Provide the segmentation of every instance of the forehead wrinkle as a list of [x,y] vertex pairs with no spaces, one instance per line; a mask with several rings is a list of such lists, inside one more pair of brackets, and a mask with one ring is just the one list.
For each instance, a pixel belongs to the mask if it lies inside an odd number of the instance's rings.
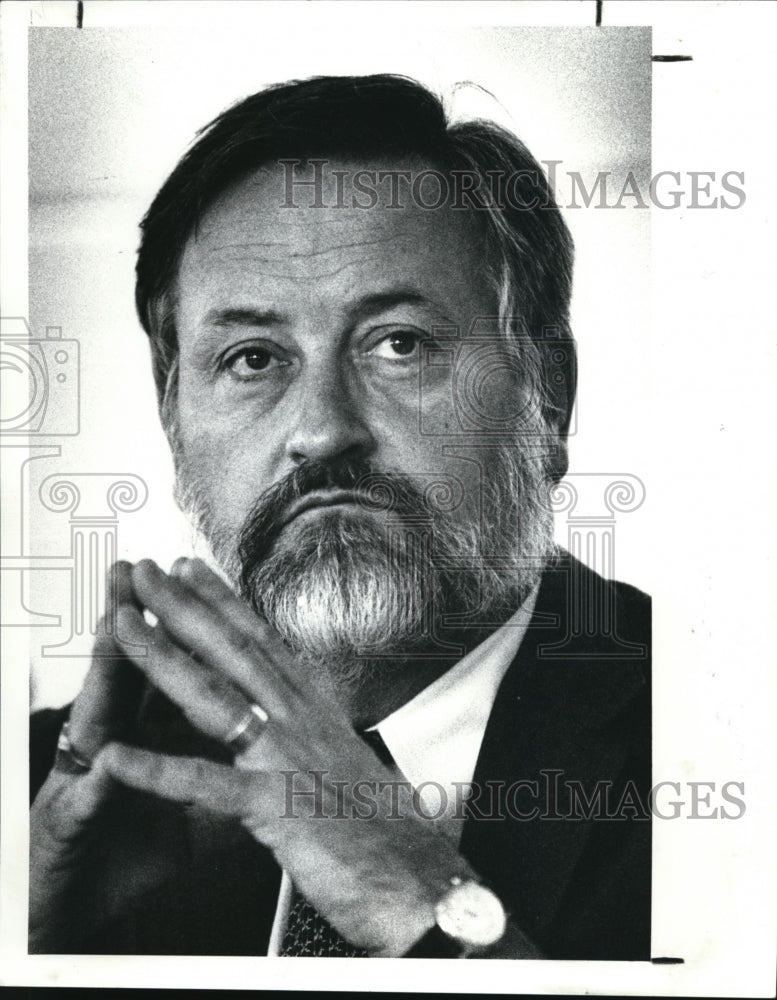
[[[403,238],[403,234],[393,234],[389,236],[362,240],[355,240],[337,244],[319,250],[293,250],[283,256],[291,259],[316,257],[343,250],[361,248],[389,243],[398,239]],[[209,254],[217,254],[223,251],[242,250],[254,247],[260,248],[275,247],[294,247],[293,243],[279,241],[270,243],[264,242],[230,243],[208,248],[204,251]],[[270,262],[276,259],[271,257],[261,257],[248,256],[239,258],[231,257],[231,259],[250,260]]]
[[[252,274],[258,277],[265,277],[281,279],[297,282],[310,282],[337,276],[357,264],[364,261],[364,256],[359,256],[343,263],[338,267],[331,270],[324,270],[318,269],[309,272],[289,271],[269,267],[252,271]],[[275,263],[279,265],[283,262],[270,260],[259,261],[255,258],[249,257],[245,258],[232,258],[233,260],[249,264],[265,263],[269,265]]]
[[207,212],[204,224],[192,237],[180,263],[193,287],[213,290],[224,285],[242,294],[285,293],[287,284],[298,284],[306,293],[343,295],[342,283],[359,286],[379,278],[414,282],[420,268],[429,287],[443,285],[452,301],[458,301],[470,275],[483,266],[481,221],[468,212],[427,213],[420,210],[392,211],[386,206],[376,206],[375,211],[301,209],[290,214],[267,202],[270,197],[262,182],[252,183],[259,197],[241,197],[239,188]]
[[[307,248],[293,254],[303,256],[321,255],[342,248],[385,244],[400,240],[418,241],[420,231],[428,238],[429,229],[427,215],[419,210],[392,211],[377,206],[369,211],[326,209],[322,211],[313,207],[294,211],[291,216],[273,205],[263,210],[256,204],[242,206],[238,203],[220,216],[208,213],[210,217],[190,241],[192,245],[206,254],[232,248],[284,249],[301,245]],[[449,237],[452,229],[459,229],[463,221],[459,215],[435,214],[433,229],[441,236]],[[279,230],[283,231],[284,239],[272,239]]]

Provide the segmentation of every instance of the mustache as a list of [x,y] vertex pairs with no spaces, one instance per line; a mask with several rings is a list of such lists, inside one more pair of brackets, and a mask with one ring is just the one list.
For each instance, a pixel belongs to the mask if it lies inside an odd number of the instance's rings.
[[453,510],[460,501],[457,490],[439,477],[422,490],[411,476],[377,470],[368,460],[338,459],[324,461],[314,460],[306,461],[260,495],[246,518],[239,537],[238,551],[241,568],[241,583],[245,584],[251,577],[256,567],[264,558],[287,521],[290,508],[307,495],[318,491],[341,490],[352,494],[355,502],[366,510],[390,512],[400,518],[428,522],[441,512]]

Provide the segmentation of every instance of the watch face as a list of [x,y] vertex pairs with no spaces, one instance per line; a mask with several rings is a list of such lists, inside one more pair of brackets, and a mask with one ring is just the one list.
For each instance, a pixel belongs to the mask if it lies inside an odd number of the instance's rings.
[[437,905],[435,912],[438,927],[447,935],[467,946],[474,948],[484,948],[495,944],[504,934],[506,927],[506,917],[504,909],[498,897],[487,888],[473,881],[465,881],[454,885]]

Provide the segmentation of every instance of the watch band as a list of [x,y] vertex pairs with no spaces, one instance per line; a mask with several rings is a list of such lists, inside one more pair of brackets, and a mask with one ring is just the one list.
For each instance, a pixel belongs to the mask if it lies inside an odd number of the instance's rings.
[[404,957],[419,958],[456,958],[485,957],[503,938],[507,924],[507,917],[500,900],[492,890],[475,879],[456,876],[450,879],[449,888],[435,906],[435,924],[405,953]]
[[468,952],[458,941],[443,932],[436,923],[422,938],[420,938],[415,944],[403,957],[408,958],[468,958]]

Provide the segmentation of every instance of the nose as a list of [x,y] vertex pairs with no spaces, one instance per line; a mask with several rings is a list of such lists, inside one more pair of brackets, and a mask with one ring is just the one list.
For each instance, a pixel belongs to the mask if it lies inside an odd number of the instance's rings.
[[294,399],[295,417],[286,444],[286,454],[296,465],[308,460],[324,460],[336,458],[363,458],[368,456],[375,447],[375,441],[368,424],[354,399],[354,392],[348,388],[345,374],[337,360],[323,368],[319,366],[312,367],[300,375],[299,390]]

